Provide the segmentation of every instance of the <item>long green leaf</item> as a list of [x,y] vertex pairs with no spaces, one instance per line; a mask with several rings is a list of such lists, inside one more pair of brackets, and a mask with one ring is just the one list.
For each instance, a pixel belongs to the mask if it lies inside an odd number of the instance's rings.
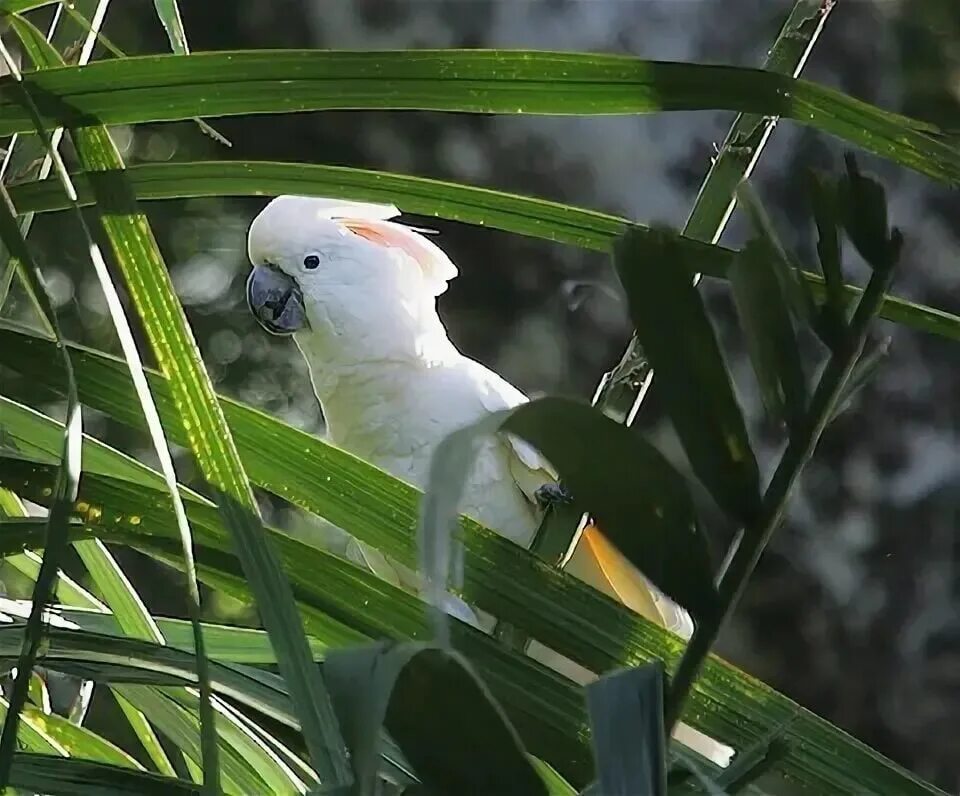
[[[683,649],[672,637],[571,578],[545,571],[536,561],[517,567],[532,556],[514,547],[500,555],[496,536],[480,548],[474,543],[487,535],[474,525],[467,532],[467,588],[483,602],[484,589],[504,597],[494,610],[545,639],[553,647],[602,669],[658,658],[668,659]],[[782,772],[820,792],[848,788],[864,782],[876,792],[936,793],[857,741],[712,655],[695,689],[685,721],[739,749],[749,746],[788,718],[796,719],[790,728],[791,750]],[[293,541],[285,559],[295,582],[309,631],[319,638],[342,646],[357,640],[327,614],[349,618],[367,634],[418,638],[427,631],[417,602],[376,578]],[[475,648],[476,633],[458,636],[460,626],[453,626],[456,645],[478,663],[531,748],[576,780],[573,750],[556,757],[570,742],[544,732],[543,726],[584,726],[571,717],[583,714],[580,706],[573,713],[559,692],[545,697],[545,682],[529,683],[513,666],[528,667],[495,647]],[[322,500],[329,506],[343,500],[345,526],[354,533],[367,523],[380,530],[396,529],[408,543],[412,504],[397,500],[393,480],[367,466],[368,479],[360,492],[348,485],[353,479],[349,455],[328,470],[337,490]],[[97,533],[110,541],[153,545],[153,554],[160,555],[161,536],[126,537],[126,533],[146,534],[148,525],[162,532],[167,523],[143,513],[143,484],[88,476],[84,481],[92,505],[115,507],[101,513]],[[235,565],[206,551],[201,557],[201,577],[243,600],[243,582]],[[24,469],[10,459],[0,469],[2,484],[15,484],[40,501],[50,479],[32,465]],[[303,450],[311,438],[298,432],[296,441],[273,432],[261,443],[288,452]],[[202,524],[196,512],[190,517],[200,527],[218,520],[208,507]],[[317,473],[313,498],[321,498],[327,476]],[[329,592],[316,586],[320,569],[333,586]],[[310,460],[316,462],[326,446],[314,440]],[[355,592],[360,582],[372,591]],[[85,458],[94,462],[95,445]],[[277,485],[285,482],[285,475],[275,475]],[[514,663],[504,670],[504,655]],[[283,424],[270,421],[278,433]],[[19,543],[32,543],[29,533]],[[300,470],[314,466],[303,460]],[[215,568],[203,568],[207,559]]]
[[3,0],[0,3],[0,15],[5,14],[21,13],[47,5],[52,5],[60,0]]
[[[490,612],[524,628],[551,647],[597,671],[656,659],[675,660],[684,649],[679,640],[569,576],[546,570],[535,557],[467,520],[463,522],[466,563],[465,596]],[[416,522],[416,491],[368,464],[251,408],[221,397],[225,412],[251,475],[263,487],[322,516],[399,560],[414,563],[413,529]],[[849,769],[878,790],[908,788],[915,780],[873,751],[717,657],[710,656],[692,695],[692,707],[683,720],[736,748],[748,747],[788,717],[798,716],[790,735],[798,739],[784,767],[791,775],[828,790],[847,780]],[[134,427],[141,423],[124,366],[115,358],[70,345],[82,401]],[[142,528],[142,484],[161,488],[156,476],[133,460],[88,442],[84,455],[88,470],[131,481],[129,506],[118,514],[124,527]],[[56,388],[56,376],[37,364],[45,361],[51,344],[36,337],[0,330],[0,360],[43,384]],[[46,428],[46,451],[55,450],[58,428],[38,415],[19,416],[26,436],[34,439]],[[177,412],[159,376],[151,376],[162,416]],[[327,621],[317,638],[336,638],[339,644],[354,643],[357,639]],[[298,580],[298,588],[318,589],[315,571]],[[349,603],[349,587],[340,584],[335,593],[318,595],[324,606],[340,591]],[[419,613],[415,625],[402,625],[413,638],[426,631]],[[302,547],[291,554],[291,564],[305,566]],[[523,697],[498,695],[507,706]],[[387,616],[395,602],[376,608]],[[37,497],[48,483],[34,485]],[[19,487],[24,482],[14,477],[8,484]],[[333,612],[343,615],[343,602]]]
[[[609,253],[615,240],[629,228],[643,230],[647,228],[618,217],[537,198],[418,177],[368,170],[311,164],[252,161],[207,161],[191,163],[144,164],[130,167],[125,172],[140,201],[208,196],[273,196],[283,194],[328,196],[354,200],[395,203],[406,212],[435,216],[493,228]],[[881,312],[882,317],[953,339],[960,339],[960,316],[889,296]],[[50,181],[34,181],[10,187],[11,195],[21,212],[45,212],[59,210],[68,206],[58,187]],[[713,246],[682,236],[677,240],[702,273],[724,279],[736,252],[719,246]],[[75,173],[80,203],[93,203],[92,182],[109,179],[109,175]],[[823,280],[816,273],[804,274],[818,296],[824,297]],[[847,286],[847,296],[854,299],[860,292],[857,287]]]
[[[9,251],[23,265],[23,273],[56,336],[58,351],[51,361],[61,360],[66,382],[67,420],[60,445],[58,478],[52,489],[53,498],[46,524],[45,549],[33,592],[33,604],[23,637],[21,652],[0,739],[0,786],[7,785],[17,741],[20,713],[26,703],[31,675],[39,652],[44,632],[42,612],[55,593],[60,561],[67,548],[66,528],[72,506],[77,497],[81,467],[81,447],[82,421],[72,363],[63,346],[64,342],[56,318],[55,310],[43,284],[42,277],[17,223],[14,208],[4,187],[0,183],[0,235]],[[49,150],[52,145],[46,131],[38,122],[35,108],[28,102],[38,134]],[[11,79],[20,77],[1,39],[0,54],[13,75]],[[16,89],[22,89],[22,83],[15,81]]]
[[154,0],[154,5],[158,16],[167,34],[173,53],[185,56],[189,52],[185,33],[178,5],[176,0]]
[[[194,54],[190,56],[142,56],[31,75],[30,84],[49,122],[61,122],[70,127],[182,119],[198,116],[364,108],[441,110],[484,113],[617,114],[686,110],[721,109],[792,118],[951,185],[960,183],[960,156],[934,126],[885,111],[821,85],[757,69],[651,61],[616,55],[514,51],[433,51],[429,50],[360,52],[267,50]],[[0,136],[30,129],[30,123],[8,79],[0,79]]]
[[[126,685],[120,693],[135,707],[150,718],[152,723],[181,750],[197,764],[202,762],[200,722],[194,712],[181,706],[155,688]],[[221,744],[218,757],[225,791],[240,796],[252,793],[273,792],[266,789],[266,783],[253,763],[225,744]],[[291,788],[284,793],[293,793]]]
[[56,796],[147,796],[199,796],[202,790],[186,781],[80,759],[67,759],[41,754],[16,754],[10,780],[14,786],[31,793],[41,793]]
[[[90,15],[92,22],[87,30],[78,31],[63,7],[57,9],[49,25],[46,38],[54,49],[62,52],[82,35],[84,39],[76,62],[81,66],[88,63],[92,55],[97,36],[104,19],[109,0],[77,0],[72,6],[76,13]],[[0,179],[9,182],[33,174],[35,168],[37,177],[41,180],[49,176],[54,161],[45,148],[40,136],[13,136],[7,144],[7,151],[0,163]],[[0,245],[0,310],[17,274],[17,262],[9,260],[9,254]],[[27,213],[20,218],[21,233],[26,238],[32,226],[33,214]],[[50,142],[53,147],[59,148],[65,131],[60,127],[51,132]],[[33,292],[27,284],[27,292],[33,298]]]
[[[205,660],[199,624],[200,614],[200,600],[193,559],[190,530],[179,497],[171,454],[143,373],[143,366],[125,313],[98,243],[94,240],[76,201],[76,192],[55,146],[46,139],[33,97],[26,90],[23,97],[32,116],[37,133],[44,137],[46,148],[55,165],[58,177],[85,238],[90,258],[102,290],[144,413],[151,441],[159,459],[173,505],[183,548],[189,611],[197,634],[196,645],[199,667],[203,725],[204,771],[204,785],[213,794],[219,793],[219,769],[214,725],[215,716],[210,704],[209,686],[205,674]],[[37,69],[42,71],[63,64],[61,56],[40,34],[36,28],[20,17],[13,17],[13,27]],[[96,151],[96,142],[104,142],[116,156],[111,165],[122,169],[123,163],[105,129],[97,127],[74,134],[74,144],[82,162],[86,162],[85,149],[92,148]],[[116,229],[112,231],[101,213],[101,224],[116,250]],[[94,34],[99,27],[106,9],[106,2],[98,6],[99,19],[91,29]]]
[[[160,366],[167,377],[180,411],[179,424],[183,427],[204,478],[221,496],[218,502],[256,597],[261,618],[278,652],[279,666],[292,687],[298,711],[302,712],[303,733],[314,765],[325,782],[348,784],[350,772],[335,715],[321,679],[311,661],[309,651],[290,587],[266,535],[253,494],[186,318],[147,219],[140,212],[124,175],[122,158],[104,126],[86,125],[72,133],[79,160],[87,171],[113,170],[113,178],[94,187],[100,219]],[[190,537],[185,523],[180,522],[193,616],[199,623],[199,596],[193,572]],[[202,705],[207,733],[212,732],[213,717],[205,678],[201,678]],[[42,49],[42,41],[25,21],[13,19],[23,41],[33,40]],[[215,777],[215,762],[205,758],[204,777]],[[47,49],[45,66],[59,56]],[[202,661],[202,642],[198,628],[197,651]],[[43,69],[32,76],[39,78],[53,70]],[[158,443],[157,449],[162,459],[166,448]]]
[[[215,697],[214,704],[221,718],[217,726],[223,747],[249,764],[268,788],[270,793],[281,794],[292,794],[303,793],[307,790],[305,784],[263,739],[265,732],[261,729],[258,735],[238,719],[238,712],[222,699]],[[188,689],[165,687],[160,692],[195,716],[199,710],[199,699],[195,691]],[[310,785],[318,785],[316,775],[311,772]],[[279,740],[273,739],[274,744],[280,745]],[[293,754],[287,749],[288,756]]]
[[28,705],[24,710],[22,720],[24,724],[43,734],[54,742],[70,756],[143,771],[143,767],[127,753],[102,737],[55,714],[46,714]]
[[[454,632],[459,646],[476,665],[521,732],[529,748],[575,779],[589,776],[589,752],[581,735],[586,725],[581,700],[576,688],[532,660],[503,651],[491,638],[462,626]],[[312,632],[339,647],[359,643],[373,636],[408,639],[425,633],[421,604],[409,595],[387,586],[370,574],[299,544],[297,552],[286,559],[296,577],[303,615]],[[50,666],[108,683],[134,683],[157,686],[194,684],[196,678],[189,654],[171,647],[162,647],[126,637],[113,637],[54,628],[46,656]],[[299,726],[281,679],[243,666],[211,665],[211,681],[216,692],[295,729]],[[249,592],[236,561],[211,548],[201,556],[201,575],[215,586],[241,599],[249,599]],[[318,571],[327,575],[338,588],[337,611],[363,614],[361,623],[369,630],[369,636],[337,629],[338,623],[317,608],[330,609],[330,600],[310,587]],[[97,534],[113,541],[132,542],[163,558],[175,549],[171,536],[133,535],[114,526],[94,529]],[[36,536],[36,521],[3,522],[2,544],[12,544],[15,538],[33,542]],[[0,628],[0,659],[8,660],[12,649],[11,628]],[[204,569],[203,559],[216,564],[219,570]],[[75,527],[78,538],[89,538]]]
[[[269,637],[264,631],[252,628],[219,624],[203,623],[208,655],[211,659],[226,662],[252,664],[276,664],[276,656],[270,644]],[[123,636],[123,632],[113,615],[108,613],[60,606],[56,608],[56,613],[83,629],[102,634]],[[169,617],[156,617],[156,622],[168,644],[188,652],[193,650],[192,630],[188,621]],[[320,659],[329,645],[312,636],[309,640],[314,659]]]

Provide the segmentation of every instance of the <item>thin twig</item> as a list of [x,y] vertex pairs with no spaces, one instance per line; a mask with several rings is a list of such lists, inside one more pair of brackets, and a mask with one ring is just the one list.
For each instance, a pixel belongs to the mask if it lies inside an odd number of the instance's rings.
[[[683,230],[684,236],[711,243],[719,240],[732,214],[736,202],[735,191],[740,182],[751,175],[778,121],[778,117],[767,117],[754,114],[739,114],[730,129],[702,185]],[[797,0],[770,51],[764,66],[767,70],[797,78],[802,71],[830,13],[834,8],[835,0]],[[625,425],[631,425],[637,415],[653,376],[639,341],[634,334],[619,364],[603,376],[592,402],[602,410],[619,412],[615,405],[630,406],[623,413]],[[699,282],[700,274],[695,276],[695,284]]]
[[755,527],[746,529],[741,542],[719,584],[719,606],[716,615],[698,625],[673,677],[667,703],[666,722],[671,729],[678,719],[687,696],[698,673],[723,624],[734,608],[773,533],[782,521],[788,501],[800,473],[814,451],[833,414],[837,403],[864,347],[871,323],[879,311],[893,274],[893,267],[875,270],[862,296],[844,339],[825,367],[807,413],[805,423],[792,437],[765,493],[761,512]]

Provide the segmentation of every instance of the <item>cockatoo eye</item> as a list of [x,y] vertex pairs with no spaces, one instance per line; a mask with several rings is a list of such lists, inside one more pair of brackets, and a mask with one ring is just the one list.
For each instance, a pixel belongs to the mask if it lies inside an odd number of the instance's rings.
[[315,254],[309,254],[304,257],[303,261],[303,265],[305,269],[309,270],[313,270],[320,266],[320,259],[319,255]]

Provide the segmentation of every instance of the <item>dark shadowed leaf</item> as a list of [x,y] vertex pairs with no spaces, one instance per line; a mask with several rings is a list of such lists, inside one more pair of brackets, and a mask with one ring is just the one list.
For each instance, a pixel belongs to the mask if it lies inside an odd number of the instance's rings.
[[775,270],[782,265],[769,256],[768,247],[755,240],[748,243],[735,258],[730,274],[732,293],[764,404],[771,418],[795,429],[804,415],[807,399],[807,389],[790,312]]
[[[60,562],[67,548],[67,525],[78,493],[81,465],[82,419],[73,367],[57,322],[55,310],[46,290],[42,277],[16,221],[15,212],[5,188],[0,183],[0,237],[12,256],[20,261],[23,274],[56,337],[56,355],[46,364],[49,369],[57,369],[54,363],[62,367],[67,396],[66,423],[61,435],[58,476],[52,490],[52,501],[46,523],[45,548],[33,591],[31,611],[24,632],[15,680],[12,688],[0,738],[0,787],[10,782],[9,774],[17,744],[20,713],[27,701],[31,676],[44,636],[43,610],[54,596]],[[48,147],[49,141],[46,131],[38,125],[37,131]]]
[[545,786],[522,749],[520,740],[487,688],[458,653],[420,644],[378,644],[367,647],[329,652],[324,667],[332,697],[353,754],[354,772],[363,788],[371,788],[376,774],[380,728],[385,726],[418,775],[428,793],[476,795],[499,793],[548,794]]
[[775,260],[774,274],[779,282],[783,296],[797,321],[808,324],[814,324],[817,316],[817,310],[811,290],[802,273],[780,241],[773,223],[767,214],[757,194],[748,182],[742,182],[737,189],[737,196],[742,208],[748,216],[756,236],[757,245],[764,247],[766,255]]
[[11,784],[29,793],[41,793],[53,796],[121,796],[126,793],[132,796],[199,796],[203,792],[200,786],[184,780],[73,758],[63,758],[50,755],[20,753],[15,755],[11,775]]
[[598,792],[606,796],[635,796],[642,793],[651,796],[666,796],[666,748],[663,712],[664,668],[660,661],[643,666],[612,673],[587,686],[586,692],[597,770]]
[[811,174],[810,183],[811,204],[818,233],[817,252],[824,278],[826,297],[824,308],[827,317],[838,339],[841,325],[846,323],[846,309],[849,298],[844,290],[841,255],[840,228],[841,222],[839,215],[837,183],[823,175]]
[[864,260],[873,268],[889,268],[890,258],[889,242],[890,236],[885,189],[880,182],[862,173],[853,154],[849,152],[845,157],[846,175],[838,181],[838,201],[843,224],[848,236]]
[[625,289],[638,338],[651,363],[667,409],[694,472],[720,506],[738,521],[749,524],[759,509],[759,473],[734,388],[704,306],[692,280],[697,270],[669,232],[638,237],[628,231],[616,246],[614,262]]
[[602,532],[655,585],[701,620],[715,609],[716,596],[707,544],[698,523],[686,483],[659,451],[634,432],[587,405],[563,398],[542,398],[514,409],[502,423],[503,429],[522,438],[541,451],[558,472],[580,511],[589,512]]

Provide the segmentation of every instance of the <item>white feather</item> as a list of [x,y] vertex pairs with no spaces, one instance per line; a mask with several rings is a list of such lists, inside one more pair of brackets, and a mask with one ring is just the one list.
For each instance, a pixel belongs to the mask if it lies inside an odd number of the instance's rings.
[[[498,410],[513,408],[529,400],[523,393],[495,373],[455,349],[436,311],[437,287],[457,274],[456,268],[439,247],[411,229],[386,221],[397,214],[395,207],[299,197],[281,197],[272,201],[251,226],[248,245],[253,263],[270,262],[298,280],[311,329],[294,335],[306,361],[332,442],[421,489],[426,487],[432,451],[445,436]],[[532,495],[541,486],[556,480],[556,473],[539,452],[521,440],[503,435],[483,441],[463,494],[460,511],[528,548],[541,519]],[[687,613],[647,583],[648,617],[688,636],[693,629]],[[549,649],[533,644],[530,654],[581,683],[596,676]],[[386,558],[358,543],[350,557],[408,585],[416,577],[401,566],[385,572]],[[692,747],[721,766],[727,764],[734,750],[679,725]],[[588,553],[582,543],[568,569],[610,594],[610,585],[590,575]],[[462,601],[452,597],[447,611],[477,626],[476,616]],[[306,272],[300,265],[305,253],[320,252],[325,259],[320,268]],[[354,226],[361,234],[351,232],[350,218],[364,221]]]

